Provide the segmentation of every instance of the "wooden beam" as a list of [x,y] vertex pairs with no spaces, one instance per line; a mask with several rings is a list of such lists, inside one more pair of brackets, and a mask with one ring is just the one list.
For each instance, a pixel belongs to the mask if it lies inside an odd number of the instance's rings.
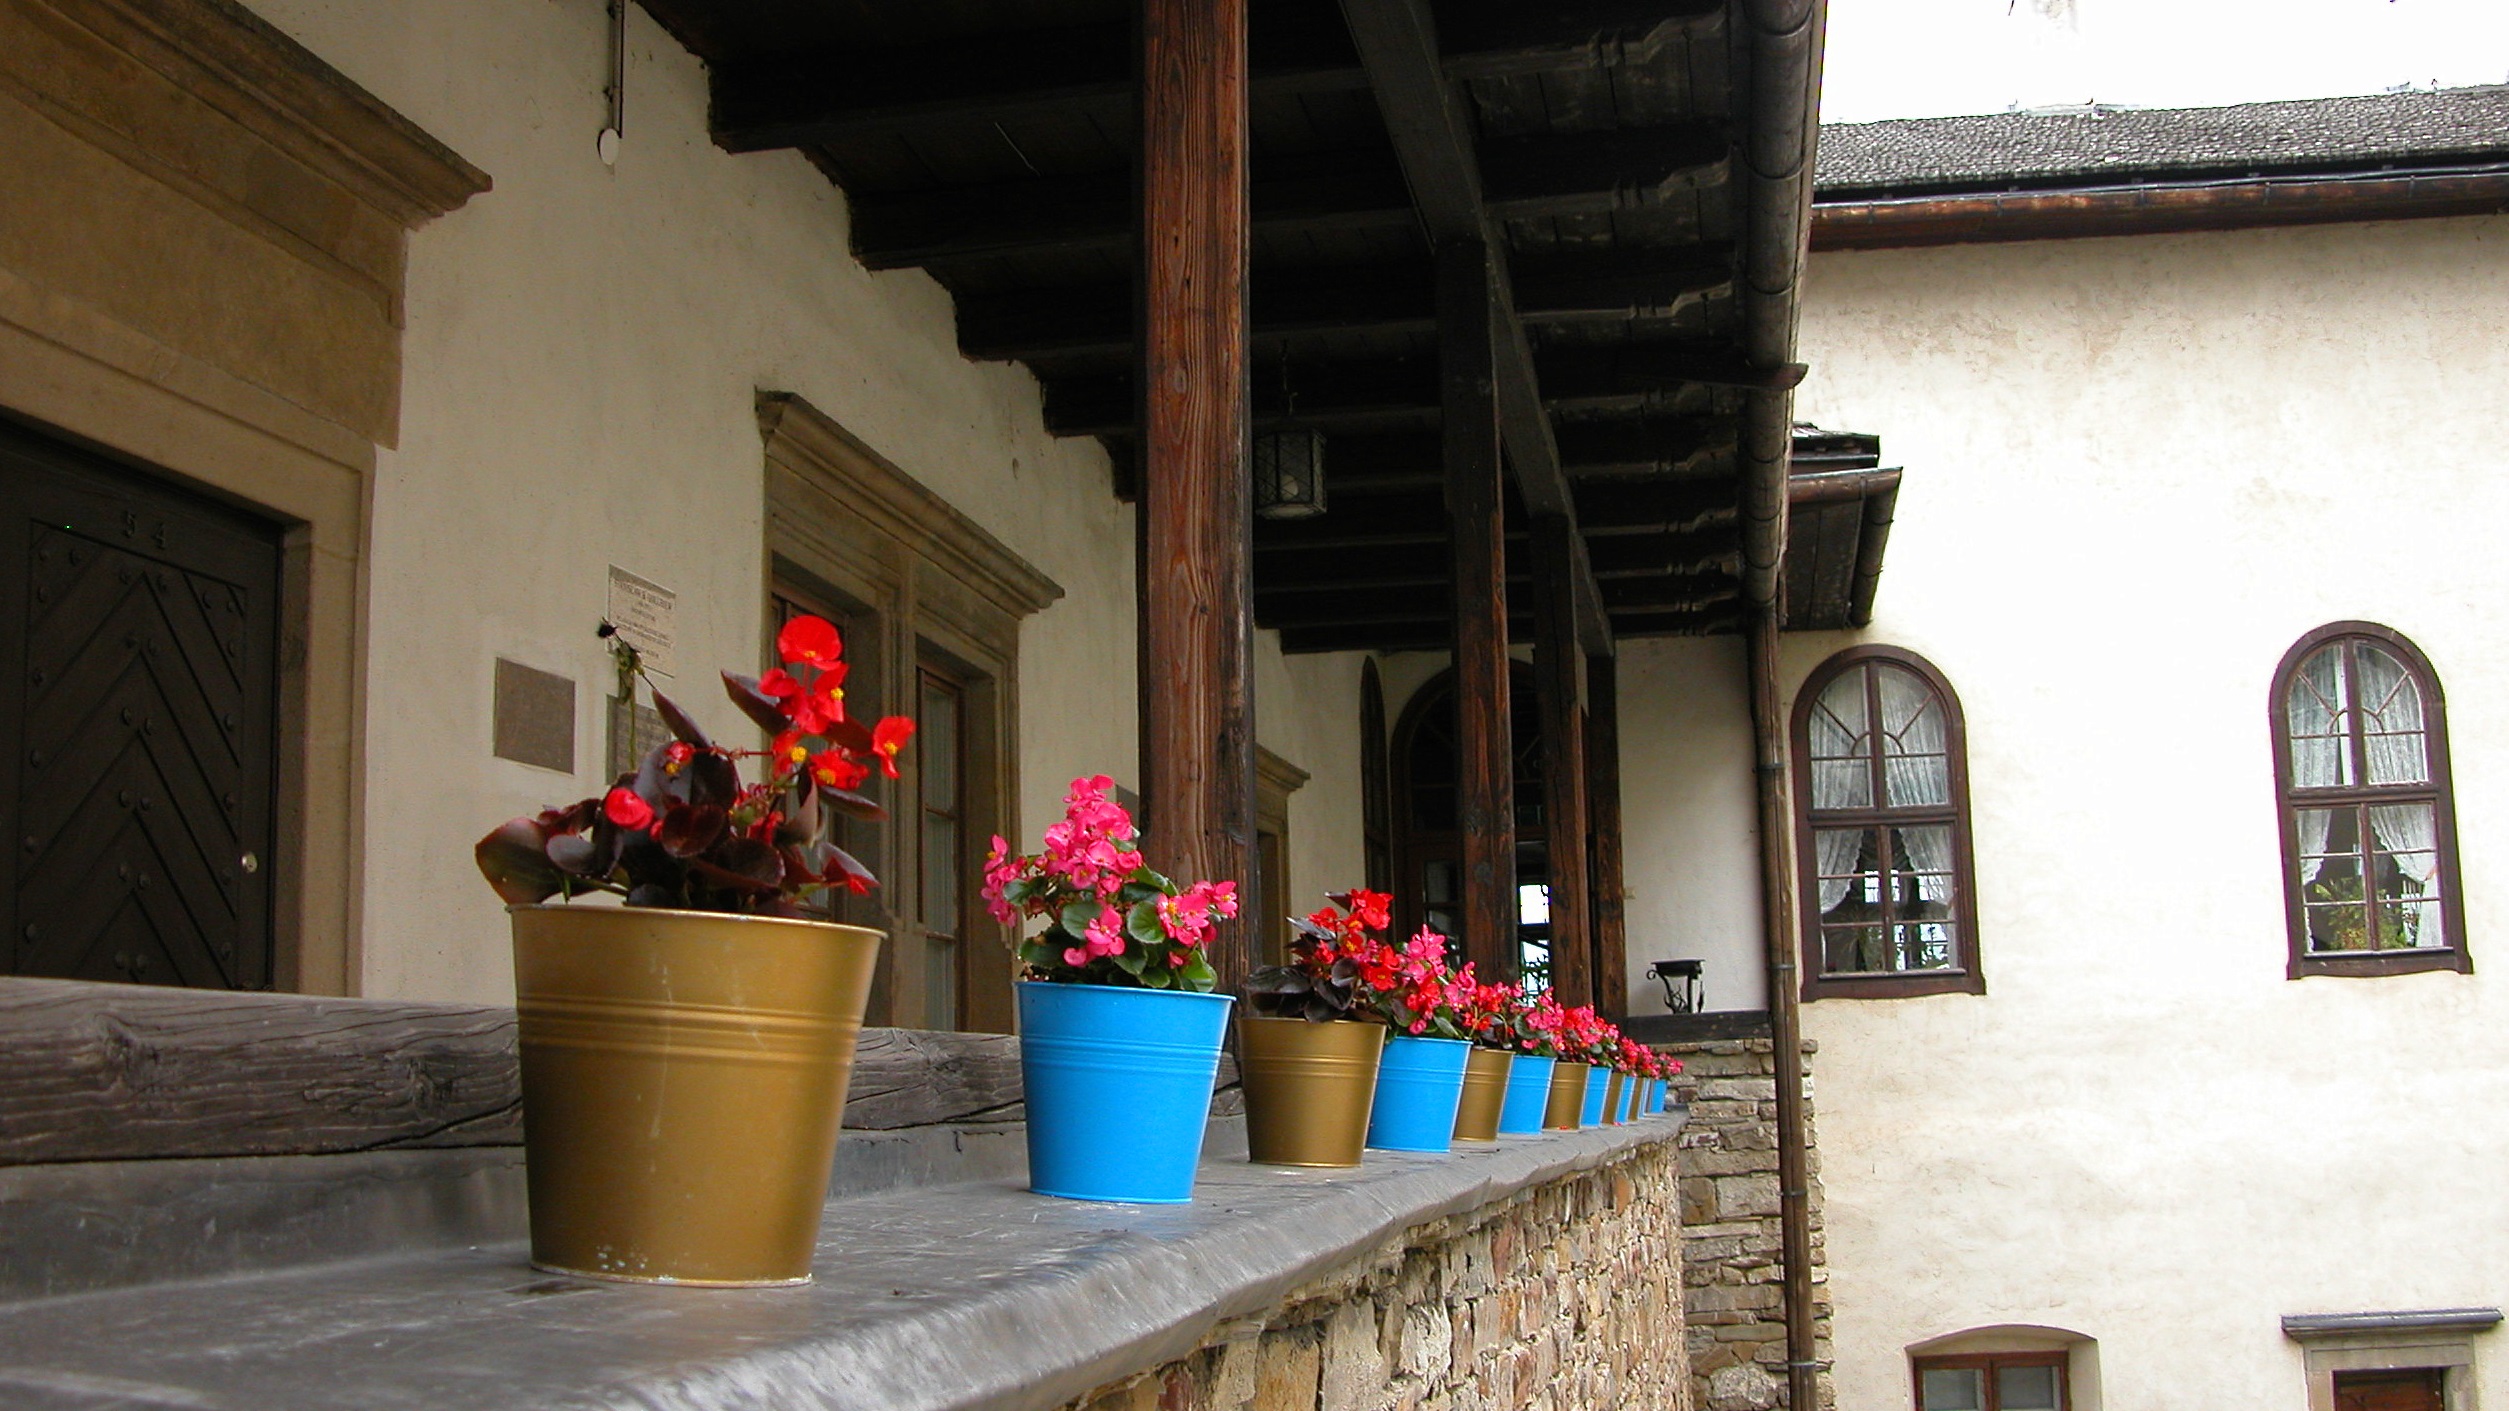
[[[1669,315],[1699,294],[1730,285],[1734,273],[1730,250],[1675,250],[1521,257],[1513,263],[1519,318],[1535,326],[1606,321],[1625,322]],[[1258,354],[1277,353],[1288,340],[1318,333],[1394,334],[1428,331],[1434,322],[1434,271],[1416,262],[1381,265],[1253,270],[1251,277],[1251,343]],[[1133,285],[1128,281],[1000,291],[962,296],[956,304],[961,352],[974,359],[1054,362],[1084,359],[1129,361],[1135,354],[1137,334]]]
[[1626,947],[1624,858],[1619,747],[1617,663],[1613,657],[1596,655],[1586,657],[1586,779],[1590,871],[1589,922],[1593,940],[1594,978],[1598,1008],[1617,1019],[1627,1016],[1631,1009],[1630,978]]
[[[945,273],[954,265],[1018,255],[1041,256],[1129,252],[1139,241],[1132,176],[1127,171],[1110,171],[954,186],[903,193],[865,193],[852,198],[850,215],[855,256],[870,269],[921,267]],[[1254,177],[1250,196],[1253,227],[1265,234],[1320,230],[1401,229],[1409,223],[1399,171],[1381,150],[1315,152],[1268,161]]]
[[[1577,515],[1559,434],[1579,435],[1573,426],[1554,432],[1548,411],[1571,408],[1591,423],[1614,417],[1662,426],[1688,420],[1676,411],[1684,379],[1650,373],[1651,362],[1694,357],[1704,378],[1739,376],[1726,361],[1722,344],[1668,342],[1647,355],[1617,358],[1574,347],[1546,350],[1537,363],[1528,355],[1522,386],[1540,390],[1521,412],[1508,393],[1506,345],[1500,343],[1501,426],[1519,492],[1534,513]],[[1377,431],[1434,426],[1439,408],[1435,370],[1426,359],[1290,360],[1285,377],[1278,361],[1254,370],[1252,415],[1258,427],[1294,419],[1328,431]],[[1131,435],[1134,374],[1126,372],[1083,371],[1044,378],[1047,425],[1056,435]],[[1539,453],[1547,471],[1528,475],[1526,455]],[[1513,435],[1518,424],[1531,424],[1533,435]],[[1686,454],[1698,444],[1671,449]]]
[[1588,908],[1586,773],[1582,695],[1585,653],[1578,639],[1573,602],[1569,595],[1569,551],[1576,538],[1568,523],[1555,517],[1539,517],[1534,524],[1535,589],[1535,669],[1539,695],[1545,794],[1544,831],[1549,867],[1549,904],[1553,992],[1567,1006],[1599,1003]]
[[1457,806],[1462,851],[1464,940],[1467,954],[1484,977],[1513,977],[1518,960],[1511,702],[1502,453],[1494,384],[1495,263],[1487,246],[1461,241],[1438,252],[1438,285],[1446,506],[1451,532],[1459,784]]
[[[982,33],[928,45],[873,47],[855,45],[725,64],[713,75],[711,125],[717,145],[734,152],[833,145],[949,127],[980,131],[995,123],[1014,124],[1048,114],[1087,113],[1122,123],[1136,99],[1132,27],[1128,20]],[[1458,12],[1452,41],[1458,46],[1440,62],[1457,79],[1535,74],[1645,56],[1655,46],[1722,12],[1721,1],[1568,0],[1538,7],[1481,3]],[[1249,42],[1249,93],[1261,99],[1366,91],[1369,81],[1339,24],[1312,24],[1301,6],[1256,7]]]
[[1491,212],[1501,219],[1599,213],[1659,204],[1672,196],[1721,179],[1732,148],[1731,136],[1720,123],[1687,122],[1663,127],[1632,127],[1593,133],[1553,133],[1510,137],[1482,142],[1478,155],[1485,193]]
[[[1246,0],[1145,0],[1141,8],[1141,227],[1158,237],[1142,242],[1141,286],[1144,292],[1142,626],[1139,663],[1146,860],[1175,878],[1231,879],[1250,896],[1255,878],[1255,757],[1252,690],[1245,338],[1248,249]],[[1222,926],[1210,949],[1223,992],[1232,992],[1247,971],[1249,918]]]
[[[1343,9],[1423,225],[1434,247],[1467,242],[1500,252],[1508,248],[1505,229],[1486,203],[1471,123],[1445,68],[1429,0],[1341,0]],[[1560,517],[1568,523],[1571,550],[1561,564],[1571,620],[1596,650],[1610,651],[1610,628],[1575,531],[1574,509],[1504,260],[1493,262],[1492,329],[1500,431],[1521,499],[1533,514]],[[1459,35],[1483,36],[1511,32],[1536,12],[1570,10],[1591,22],[1605,6],[1594,0],[1538,7],[1479,0],[1459,8],[1451,19]],[[1670,20],[1643,21],[1621,3],[1606,26],[1614,39],[1643,41],[1672,27]]]

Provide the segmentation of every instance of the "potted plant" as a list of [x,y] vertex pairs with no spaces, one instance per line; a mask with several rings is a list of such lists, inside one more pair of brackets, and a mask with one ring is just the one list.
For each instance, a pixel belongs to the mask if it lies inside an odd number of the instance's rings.
[[[551,1271],[646,1282],[739,1286],[806,1282],[881,933],[827,921],[826,895],[870,890],[872,874],[823,836],[828,811],[879,819],[881,807],[856,791],[875,765],[889,773],[914,726],[894,717],[867,728],[844,713],[842,642],[833,625],[806,616],[787,623],[777,638],[782,667],[758,679],[724,674],[730,700],[774,739],[766,750],[721,747],[659,691],[653,703],[673,735],[600,797],[507,822],[476,845],[477,865],[509,907],[514,945],[532,1262]],[[616,641],[629,686],[644,676],[634,650]],[[743,761],[761,765],[759,782],[742,782]],[[622,905],[579,904],[586,895],[616,896]]]
[[1210,993],[1217,978],[1204,950],[1217,921],[1238,914],[1234,882],[1197,881],[1182,887],[1143,864],[1130,814],[1108,797],[1113,781],[1103,775],[1075,780],[1066,795],[1066,817],[1046,829],[1042,853],[1013,856],[997,836],[986,865],[983,895],[1004,925],[1044,920],[1046,929],[1020,944],[1025,977],[1017,986],[1031,1191],[1069,1199],[1170,1204],[1189,1202],[1232,997]]
[[1511,990],[1501,1016],[1493,1025],[1492,1042],[1510,1054],[1510,1071],[1498,1128],[1504,1134],[1533,1134],[1543,1130],[1557,1058],[1556,1038],[1562,1012],[1547,991],[1528,997]]
[[1369,1147],[1391,1150],[1441,1152],[1450,1150],[1470,1049],[1455,1008],[1473,983],[1469,971],[1459,976],[1447,966],[1448,939],[1425,926],[1400,950],[1379,941],[1359,960],[1360,978],[1371,1007],[1392,1029],[1381,1064],[1367,1139]]
[[1616,1029],[1589,1006],[1577,1006],[1564,1011],[1562,1029],[1562,1055],[1572,1059],[1582,1073],[1583,1086],[1579,1100],[1578,1126],[1603,1125],[1614,1076],[1607,1066]]
[[1241,1074],[1245,1096],[1250,1160],[1262,1163],[1322,1167],[1354,1167],[1361,1161],[1387,1029],[1369,1009],[1360,976],[1361,957],[1369,954],[1390,918],[1388,895],[1358,889],[1328,897],[1330,905],[1296,922],[1287,965],[1257,969],[1246,984],[1248,1004],[1239,1014]]
[[1472,1044],[1454,1130],[1454,1139],[1477,1142],[1496,1141],[1511,1082],[1513,1014],[1518,998],[1514,987],[1505,983],[1476,984],[1468,963],[1459,979],[1460,1002],[1456,1005],[1459,1024]]

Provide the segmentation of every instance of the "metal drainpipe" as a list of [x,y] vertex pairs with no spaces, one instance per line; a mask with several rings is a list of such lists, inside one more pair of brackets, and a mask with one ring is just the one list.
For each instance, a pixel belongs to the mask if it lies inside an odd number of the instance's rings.
[[[1777,642],[1783,620],[1782,563],[1786,542],[1792,423],[1791,392],[1764,390],[1748,394],[1741,439],[1744,530],[1744,575],[1778,1132],[1783,1306],[1787,1337],[1788,1406],[1794,1411],[1817,1411],[1819,1362],[1815,1330],[1800,1024],[1794,834],[1787,768],[1787,734],[1778,695]],[[1807,248],[1827,0],[1738,0],[1749,95],[1744,161],[1746,188],[1743,303],[1746,359],[1756,368],[1775,369],[1794,360],[1797,293]]]
[[1807,1143],[1799,1009],[1797,868],[1784,721],[1777,681],[1778,618],[1773,610],[1754,614],[1747,626],[1763,903],[1775,1095],[1781,1227],[1782,1304],[1787,1335],[1789,1408],[1818,1409],[1817,1374],[1827,1365],[1818,1358],[1811,1257]]

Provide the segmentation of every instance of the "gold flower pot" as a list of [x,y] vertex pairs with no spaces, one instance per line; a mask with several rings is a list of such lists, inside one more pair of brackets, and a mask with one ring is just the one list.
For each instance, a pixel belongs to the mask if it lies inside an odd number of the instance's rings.
[[1589,1065],[1579,1062],[1563,1059],[1555,1064],[1543,1125],[1546,1129],[1575,1130],[1580,1127]]
[[1311,1167],[1357,1167],[1360,1163],[1387,1030],[1380,1024],[1358,1021],[1310,1022],[1302,1018],[1267,1017],[1240,1012],[1241,1056],[1250,1161],[1261,1163]]
[[1620,1113],[1624,1089],[1625,1075],[1618,1071],[1612,1071],[1608,1082],[1605,1099],[1603,1121],[1607,1125],[1620,1125],[1622,1121]]
[[1499,1122],[1508,1084],[1511,1055],[1505,1052],[1475,1046],[1470,1053],[1453,1135],[1458,1141],[1493,1142],[1497,1140]]
[[579,904],[512,907],[532,1262],[549,1271],[628,1281],[733,1287],[806,1283],[881,933],[854,926],[712,913]]

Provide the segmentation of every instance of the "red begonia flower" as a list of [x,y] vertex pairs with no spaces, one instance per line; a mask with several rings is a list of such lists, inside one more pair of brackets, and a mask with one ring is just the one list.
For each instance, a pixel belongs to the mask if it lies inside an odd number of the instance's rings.
[[897,754],[914,733],[915,725],[911,719],[891,716],[883,718],[875,727],[873,733],[873,749],[880,756],[886,777],[896,778],[900,775],[894,761]]
[[804,664],[824,669],[836,665],[842,653],[841,636],[834,625],[817,616],[805,615],[790,619],[779,632],[777,642],[779,658],[787,664]]
[[810,772],[813,779],[820,784],[831,788],[849,791],[857,789],[869,774],[869,766],[849,758],[837,751],[831,750],[815,755],[810,762]]
[[642,830],[654,820],[653,809],[640,797],[627,787],[613,787],[605,798],[603,807],[605,816],[616,826],[630,830]]

